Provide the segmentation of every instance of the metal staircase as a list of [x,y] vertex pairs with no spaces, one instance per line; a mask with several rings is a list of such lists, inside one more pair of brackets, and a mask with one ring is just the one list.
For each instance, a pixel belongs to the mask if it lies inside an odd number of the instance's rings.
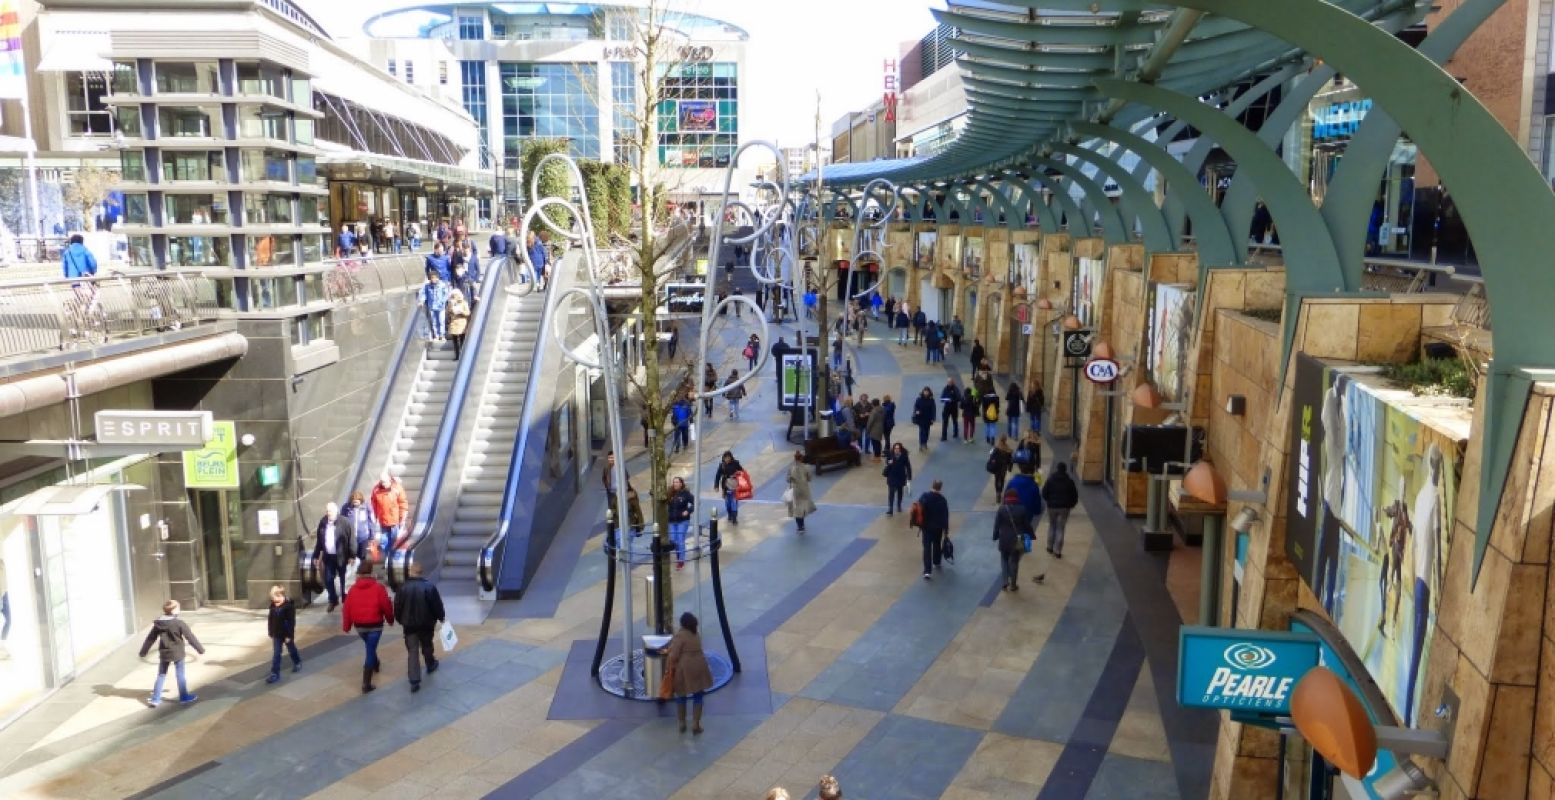
[[459,494],[447,544],[443,552],[443,566],[454,570],[443,574],[464,576],[474,571],[479,554],[499,524],[499,517],[515,441],[524,418],[525,398],[545,301],[543,293],[536,292],[521,296],[503,293],[498,335],[490,354],[463,467]]

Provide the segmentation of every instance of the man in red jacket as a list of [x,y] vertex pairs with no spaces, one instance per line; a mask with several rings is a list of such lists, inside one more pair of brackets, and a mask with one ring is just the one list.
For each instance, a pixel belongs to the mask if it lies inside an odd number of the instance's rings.
[[342,613],[342,631],[349,633],[354,625],[365,644],[366,656],[364,664],[362,690],[364,694],[375,690],[372,681],[373,675],[380,670],[377,648],[382,635],[384,625],[394,625],[394,609],[387,590],[373,578],[371,565],[362,562],[359,566],[356,580],[344,601]]

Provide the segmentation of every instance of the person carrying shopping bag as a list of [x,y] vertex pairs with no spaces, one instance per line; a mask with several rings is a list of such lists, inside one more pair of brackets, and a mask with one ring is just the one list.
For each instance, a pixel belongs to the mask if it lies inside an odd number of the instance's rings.
[[805,532],[805,518],[817,510],[813,500],[810,471],[805,463],[803,450],[797,450],[787,473],[787,488],[784,495],[789,515],[795,519],[799,534]]

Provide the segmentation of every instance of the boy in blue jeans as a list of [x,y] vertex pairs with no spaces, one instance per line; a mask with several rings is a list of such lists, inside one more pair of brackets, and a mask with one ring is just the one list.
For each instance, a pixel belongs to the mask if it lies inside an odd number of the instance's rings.
[[160,658],[158,673],[152,693],[147,701],[148,707],[155,708],[160,704],[169,664],[175,667],[180,702],[187,705],[196,701],[198,697],[188,691],[185,672],[186,642],[203,656],[205,650],[188,625],[177,617],[181,607],[177,601],[169,600],[163,605],[164,615],[155,620],[151,629],[138,654],[145,658],[154,642],[158,645]]

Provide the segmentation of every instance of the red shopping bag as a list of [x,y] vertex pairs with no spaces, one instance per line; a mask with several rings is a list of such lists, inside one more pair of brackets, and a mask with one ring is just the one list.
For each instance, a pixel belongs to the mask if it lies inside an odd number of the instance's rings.
[[737,500],[743,501],[752,499],[754,492],[753,485],[747,472],[741,470],[735,473],[735,496]]

